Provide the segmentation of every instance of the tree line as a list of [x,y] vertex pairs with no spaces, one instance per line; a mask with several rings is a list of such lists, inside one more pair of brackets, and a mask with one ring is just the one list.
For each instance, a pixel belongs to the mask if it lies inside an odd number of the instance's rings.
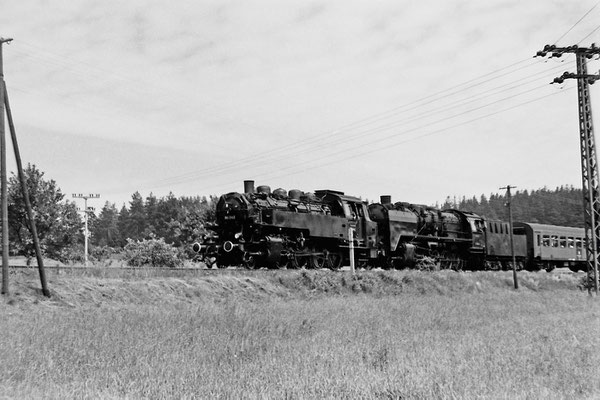
[[201,234],[206,233],[204,225],[215,220],[215,206],[217,198],[213,196],[176,197],[171,193],[167,196],[158,198],[151,193],[144,199],[140,193],[136,191],[132,196],[128,206],[124,204],[119,210],[114,203],[106,202],[98,215],[91,214],[88,221],[91,237],[90,241],[92,245],[119,248],[125,246],[129,240],[140,240],[154,238],[162,238],[168,244],[178,247],[193,243]]
[[[511,207],[514,221],[577,227],[584,227],[583,198],[582,190],[571,186],[560,186],[552,190],[545,188],[531,191],[527,190],[517,191],[512,195]],[[499,220],[508,220],[507,198],[506,194],[493,193],[489,197],[482,195],[478,198],[474,196],[470,198],[463,197],[459,200],[448,197],[441,208],[454,208],[464,211],[470,211],[490,219]]]

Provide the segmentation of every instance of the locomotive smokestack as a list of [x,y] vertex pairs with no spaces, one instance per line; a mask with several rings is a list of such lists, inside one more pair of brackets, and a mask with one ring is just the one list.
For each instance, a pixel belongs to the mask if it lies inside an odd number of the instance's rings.
[[380,198],[380,203],[383,205],[387,204],[391,204],[391,195],[381,195]]
[[254,185],[254,181],[252,180],[245,180],[244,183],[244,193],[253,193],[255,192]]

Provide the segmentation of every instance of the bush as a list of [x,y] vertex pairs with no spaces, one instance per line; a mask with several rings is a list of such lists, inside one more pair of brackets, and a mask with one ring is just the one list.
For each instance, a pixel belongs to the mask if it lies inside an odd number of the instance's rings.
[[[83,263],[84,259],[84,246],[78,244],[73,246],[64,247],[61,251],[62,254],[58,257],[56,256],[56,252],[54,252],[53,257],[55,259],[62,262],[79,263]],[[48,257],[53,258],[46,253],[43,257]],[[35,258],[35,255],[32,257]]]
[[115,256],[119,254],[120,249],[118,249],[108,246],[91,246],[89,253],[90,260],[97,261],[105,261],[109,260]]
[[135,241],[131,239],[127,239],[127,244],[124,249],[124,259],[128,265],[136,267],[146,266],[159,267],[165,267],[174,268],[182,266],[182,261],[179,256],[178,250],[171,245],[166,243],[163,238],[157,239],[153,238],[140,241]]

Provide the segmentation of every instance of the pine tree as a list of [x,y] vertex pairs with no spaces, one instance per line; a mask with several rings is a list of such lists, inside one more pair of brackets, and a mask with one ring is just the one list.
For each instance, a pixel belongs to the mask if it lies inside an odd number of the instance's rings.
[[99,215],[96,222],[91,229],[92,233],[92,244],[99,246],[106,246],[115,247],[120,246],[121,240],[119,230],[119,213],[114,203],[106,202]]
[[132,196],[132,200],[130,201],[129,214],[125,232],[125,237],[134,240],[139,240],[143,239],[146,232],[145,230],[147,225],[146,216],[143,199],[140,193],[136,191]]
[[143,235],[145,237],[149,237],[150,235],[154,235],[157,237],[163,237],[162,232],[157,232],[157,224],[159,216],[158,213],[158,199],[151,193],[146,198],[144,206],[145,214],[145,222],[146,220],[145,229]]
[[130,215],[129,211],[124,204],[119,212],[119,217],[117,225],[119,233],[119,247],[124,247],[127,243],[126,239],[129,237],[129,225]]

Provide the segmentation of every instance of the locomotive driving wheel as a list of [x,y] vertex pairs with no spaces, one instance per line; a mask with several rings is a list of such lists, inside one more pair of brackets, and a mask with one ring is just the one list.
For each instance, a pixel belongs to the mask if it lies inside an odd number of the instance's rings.
[[309,260],[309,256],[294,254],[293,258],[290,261],[290,268],[299,269],[306,269],[308,266]]
[[333,270],[338,270],[340,269],[342,265],[343,257],[341,252],[333,252],[333,251],[328,253],[327,257],[327,261],[328,267],[332,269]]
[[315,269],[319,269],[326,268],[327,260],[327,250],[319,251],[315,250],[311,256],[310,257],[310,267]]
[[343,258],[341,252],[331,251],[325,249],[321,251],[316,251],[310,258],[310,262],[312,267],[316,269],[321,269],[326,268],[334,270],[338,270],[342,265],[342,260]]

